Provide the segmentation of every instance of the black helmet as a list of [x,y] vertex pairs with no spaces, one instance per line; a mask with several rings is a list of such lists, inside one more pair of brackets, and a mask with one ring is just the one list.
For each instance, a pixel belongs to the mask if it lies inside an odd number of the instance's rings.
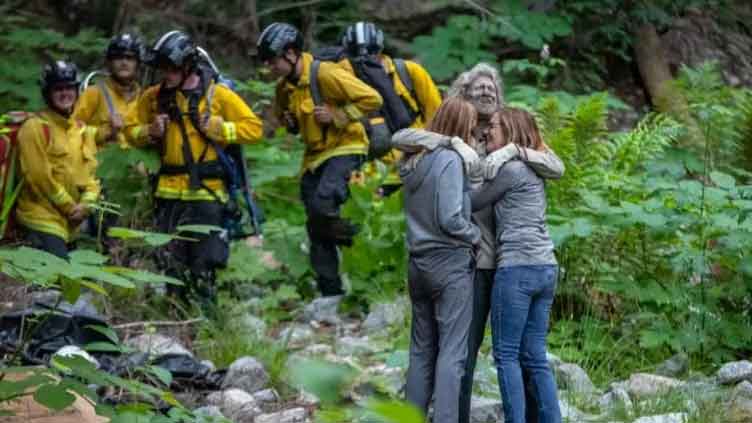
[[290,24],[284,23],[272,23],[264,29],[257,42],[258,58],[262,61],[266,61],[279,56],[283,55],[288,48],[293,48],[299,51],[303,49],[303,37],[299,30]]
[[107,60],[113,60],[111,59],[127,56],[131,56],[136,58],[140,61],[143,57],[144,53],[144,47],[142,41],[137,37],[129,33],[125,33],[116,36],[111,39],[105,54]]
[[50,89],[56,85],[73,86],[77,89],[81,82],[80,75],[77,66],[73,63],[60,60],[44,65],[40,80],[40,84],[44,98],[46,98],[49,93]]
[[191,38],[184,32],[175,30],[165,34],[158,40],[147,54],[144,62],[151,66],[157,67],[163,64],[168,64],[179,67],[188,66],[195,64],[197,56],[197,49]]
[[350,56],[357,56],[369,54],[380,54],[384,46],[384,35],[382,30],[376,27],[373,23],[361,21],[347,27],[342,39],[342,45]]

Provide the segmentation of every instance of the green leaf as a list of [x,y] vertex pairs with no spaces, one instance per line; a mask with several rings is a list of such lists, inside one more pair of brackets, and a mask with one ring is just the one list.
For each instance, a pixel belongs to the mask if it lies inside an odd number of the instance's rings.
[[736,182],[733,176],[718,171],[714,171],[710,173],[710,177],[715,184],[722,188],[728,190],[732,189],[736,186]]
[[94,342],[84,345],[83,348],[88,352],[115,352],[120,353],[124,352],[124,348],[119,345],[114,344],[107,342]]
[[152,374],[163,384],[169,387],[172,382],[172,375],[170,371],[161,367],[155,366],[150,366],[146,369]]
[[389,423],[422,423],[426,420],[421,411],[417,409],[414,405],[397,401],[386,401],[372,400],[367,403],[367,410],[380,417],[382,422]]
[[215,232],[221,232],[224,230],[222,227],[210,225],[182,225],[175,228],[179,232],[192,232],[196,233],[209,235]]
[[85,327],[100,333],[104,335],[114,344],[119,344],[119,339],[117,334],[112,328],[104,326],[98,325],[86,325]]
[[69,393],[66,388],[55,384],[46,384],[41,386],[34,392],[34,400],[46,407],[56,411],[61,411],[74,403],[76,399],[75,396]]
[[75,250],[69,254],[70,260],[73,263],[93,265],[100,265],[104,264],[108,261],[108,257],[105,256],[93,251],[89,250]]
[[347,366],[320,361],[310,360],[303,360],[291,369],[291,378],[294,384],[302,387],[307,391],[312,393],[321,399],[322,403],[326,403],[333,404],[339,400],[341,389],[355,377],[355,373],[353,369]]
[[81,284],[77,281],[70,279],[65,278],[62,282],[62,295],[64,300],[71,304],[75,304],[80,296],[81,292]]

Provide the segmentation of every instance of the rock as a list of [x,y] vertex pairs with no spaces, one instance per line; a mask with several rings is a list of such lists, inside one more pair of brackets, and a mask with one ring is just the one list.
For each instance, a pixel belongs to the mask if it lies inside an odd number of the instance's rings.
[[335,345],[335,349],[338,355],[344,356],[348,356],[368,354],[374,352],[374,349],[368,337],[367,336],[360,338],[345,336],[347,337],[337,338]]
[[144,334],[125,341],[125,345],[140,351],[151,354],[153,356],[160,356],[170,354],[193,356],[194,355],[175,339],[158,334]]
[[320,403],[320,400],[315,394],[308,392],[301,388],[299,390],[299,394],[296,400],[296,403],[303,406],[307,408],[311,408],[318,407]]
[[367,373],[372,376],[372,382],[379,384],[389,393],[395,396],[399,396],[403,389],[405,382],[405,376],[402,369],[398,368],[389,367],[385,364],[375,365],[367,369]]
[[260,415],[255,419],[255,423],[302,423],[306,421],[307,413],[305,409],[300,407],[279,412]]
[[470,423],[491,423],[500,422],[504,420],[503,406],[501,400],[497,398],[489,398],[472,396],[471,400],[470,417]]
[[557,356],[548,352],[546,352],[546,357],[549,365],[552,370],[553,370],[563,363],[563,361]]
[[672,390],[683,386],[684,382],[675,379],[662,376],[644,373],[638,373],[630,376],[625,388],[631,397],[639,399],[661,395],[667,393]]
[[562,421],[566,422],[575,423],[592,420],[590,419],[594,418],[585,414],[570,404],[564,399],[560,397],[559,403]]
[[631,414],[633,408],[633,404],[626,390],[620,387],[616,387],[611,389],[603,395],[602,395],[598,401],[599,406],[602,412],[610,413],[616,410],[624,410]]
[[216,365],[210,360],[201,360],[200,363],[202,365],[209,369],[210,372],[216,371]]
[[686,423],[688,420],[688,415],[685,413],[670,413],[670,414],[642,417],[637,419],[632,423]]
[[371,334],[383,331],[392,326],[404,323],[406,315],[406,306],[405,301],[398,301],[393,303],[383,303],[374,305],[363,323],[361,327],[365,333]]
[[745,380],[736,385],[732,393],[732,398],[735,399],[743,398],[746,399],[752,399],[752,383]]
[[[63,300],[58,304],[58,309],[67,313],[73,314],[84,315],[101,319],[104,319],[93,303],[93,294],[86,292],[81,295],[73,305]],[[37,291],[31,293],[31,303],[44,305],[50,307],[54,307],[57,303],[61,295],[59,291],[49,290],[45,291]]]
[[680,353],[673,356],[659,365],[656,370],[656,374],[663,376],[676,378],[686,373],[689,368],[689,358],[687,354],[683,353]]
[[279,401],[279,396],[275,389],[265,389],[254,393],[253,396],[257,403],[274,403]]
[[218,406],[205,406],[196,409],[192,412],[196,415],[207,417],[226,418],[222,413]]
[[306,321],[314,321],[321,322],[333,325],[337,325],[341,321],[337,312],[343,297],[342,295],[335,296],[321,297],[314,300],[304,307],[302,318]]
[[255,417],[262,413],[253,397],[245,391],[238,389],[230,389],[224,391],[214,392],[207,397],[207,402],[211,405],[218,407],[224,416],[236,423],[254,423]]
[[578,365],[571,363],[562,363],[556,367],[554,371],[558,383],[562,389],[567,389],[579,394],[586,395],[592,395],[596,390],[594,385],[584,370]]
[[724,385],[733,384],[742,380],[748,380],[752,379],[752,362],[744,360],[744,361],[731,362],[723,365],[717,372],[717,377],[719,384]]
[[295,324],[284,329],[280,332],[279,337],[282,341],[286,341],[289,346],[294,347],[299,347],[308,343],[314,337],[314,333],[310,326],[308,325]]
[[267,327],[266,323],[261,319],[252,314],[245,314],[239,321],[240,329],[257,338],[262,338],[266,335]]
[[270,378],[263,365],[256,359],[252,357],[242,357],[231,364],[229,368],[222,384],[222,389],[233,388],[237,388],[249,393],[254,393],[265,388],[269,382]]
[[752,421],[752,399],[746,398],[737,398],[728,404],[725,417],[727,422],[732,422],[747,423]]
[[305,348],[302,352],[303,354],[311,356],[325,356],[331,354],[333,354],[334,350],[332,346],[327,344],[313,344]]

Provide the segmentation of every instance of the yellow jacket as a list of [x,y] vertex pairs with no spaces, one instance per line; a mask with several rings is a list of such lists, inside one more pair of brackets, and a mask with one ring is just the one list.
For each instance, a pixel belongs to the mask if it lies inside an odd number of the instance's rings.
[[[110,123],[111,118],[105,97],[99,84],[87,88],[78,100],[73,114],[73,118],[83,122],[89,126],[97,127],[97,144],[102,144],[108,141],[112,140]],[[126,97],[128,94],[117,84],[111,78],[107,78],[104,82],[104,88],[110,95],[115,110],[124,120],[135,109],[137,104],[139,95],[141,91],[140,87],[136,88],[131,98]],[[123,149],[128,147],[124,134],[121,130],[115,137],[115,140]]]
[[[205,117],[207,98],[207,93],[214,87],[210,113],[211,121],[220,122],[214,126],[211,122],[208,135],[221,146],[235,143],[248,144],[261,140],[262,134],[262,122],[252,111],[242,98],[224,85],[212,83],[198,103],[199,118]],[[145,90],[139,99],[137,106],[126,120],[125,133],[127,139],[133,146],[146,146],[149,142],[148,127],[159,113],[167,113],[158,111],[157,98],[160,86],[156,85]],[[164,199],[216,201],[215,195],[203,188],[194,190],[190,188],[188,173],[178,175],[160,175],[155,196]],[[183,121],[190,144],[194,163],[218,160],[216,151],[202,139],[188,115],[188,99],[178,90],[175,95],[177,105],[183,115]],[[185,166],[182,149],[183,139],[179,124],[171,120],[166,128],[165,136],[160,143],[162,151],[161,161],[163,166]],[[226,201],[227,194],[222,181],[218,179],[204,179],[204,183],[222,201]],[[206,152],[201,161],[201,155]]]
[[280,80],[277,85],[274,107],[275,114],[282,121],[285,112],[291,112],[297,121],[303,141],[306,145],[301,171],[312,171],[329,158],[344,155],[366,155],[368,151],[368,140],[363,126],[358,120],[369,113],[381,108],[382,100],[378,92],[335,63],[321,62],[318,77],[320,91],[324,102],[334,109],[335,121],[327,127],[324,135],[322,125],[317,122],[314,116],[314,102],[311,95],[309,74],[313,56],[308,53],[303,53],[300,59],[302,63],[302,73],[296,85],[285,79]]
[[[405,65],[413,84],[413,88],[416,99],[404,84],[400,78],[392,58],[382,54],[381,59],[387,74],[391,77],[395,91],[418,116],[410,127],[415,128],[424,128],[436,112],[442,101],[440,93],[429,73],[418,63],[406,60]],[[393,149],[379,160],[389,167],[389,171],[384,182],[385,185],[396,184],[401,184],[396,164],[402,157],[402,153],[398,149]],[[376,177],[378,172],[375,163],[368,163],[364,169],[364,173],[369,177]],[[344,68],[354,74],[353,68],[349,60],[345,59],[339,63]]]
[[[92,203],[96,201],[100,192],[99,181],[95,178],[96,166],[96,129],[88,127],[72,118],[66,118],[51,110],[46,110],[26,121],[19,130],[18,137],[19,161],[23,183],[16,205],[16,217],[20,224],[31,229],[60,237],[67,242],[71,240],[77,228],[71,226],[67,218],[68,214],[77,203]],[[45,135],[44,125],[49,129],[49,139]]]

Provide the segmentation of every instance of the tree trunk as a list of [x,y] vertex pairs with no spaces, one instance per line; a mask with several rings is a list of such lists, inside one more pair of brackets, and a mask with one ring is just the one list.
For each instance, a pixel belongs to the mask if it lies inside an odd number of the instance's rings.
[[689,133],[686,139],[682,140],[682,144],[702,142],[702,135],[697,123],[689,112],[687,102],[683,95],[673,84],[673,79],[665,51],[655,27],[648,23],[637,28],[633,35],[634,53],[641,77],[654,107],[657,111],[669,114],[687,126]]

